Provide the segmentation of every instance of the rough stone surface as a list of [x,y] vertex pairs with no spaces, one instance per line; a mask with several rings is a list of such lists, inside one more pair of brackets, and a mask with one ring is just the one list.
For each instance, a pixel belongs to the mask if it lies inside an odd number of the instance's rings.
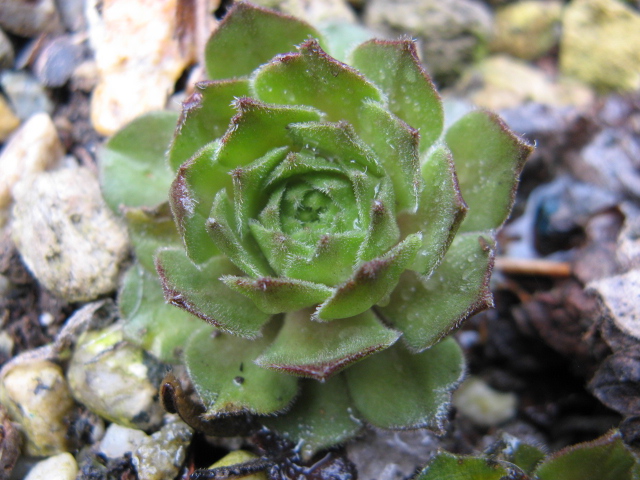
[[78,466],[74,457],[69,453],[64,452],[41,461],[34,465],[24,480],[74,480],[78,473]]
[[174,418],[157,432],[144,439],[138,447],[133,456],[133,463],[137,469],[139,480],[162,480],[176,477],[186,457],[187,450],[193,434],[192,429],[182,421]]
[[88,169],[81,167],[42,173],[24,180],[14,189],[15,203],[13,214],[13,238],[25,263],[41,284],[52,292],[70,302],[89,301],[115,290],[118,285],[119,267],[128,254],[128,239],[126,229],[107,206],[101,196],[98,181]]
[[0,209],[6,208],[11,201],[13,188],[23,177],[40,172],[61,160],[64,152],[55,127],[49,115],[44,112],[33,116],[19,129],[5,146],[0,156]]
[[54,0],[3,0],[0,4],[0,26],[7,31],[25,37],[32,37],[42,33],[54,32],[61,30],[61,24]]
[[105,419],[130,428],[149,430],[160,425],[164,411],[158,400],[157,389],[164,371],[156,361],[142,350],[123,341],[121,324],[115,324],[103,330],[88,332],[82,335],[76,346],[67,371],[67,378],[74,397],[92,411]]
[[52,362],[40,360],[34,360],[15,365],[4,372],[0,385],[0,400],[14,420],[21,425],[26,437],[26,453],[35,456],[47,456],[67,451],[67,446],[65,417],[71,413],[74,405],[68,386],[61,368]]
[[107,429],[100,443],[99,452],[110,458],[118,458],[124,456],[127,452],[131,453],[135,451],[140,444],[148,437],[146,433],[140,430],[121,426],[113,422]]
[[430,73],[438,77],[447,77],[458,74],[464,67],[479,55],[492,31],[492,18],[490,10],[481,2],[473,0],[450,0],[445,2],[438,0],[372,0],[366,5],[365,22],[374,28],[388,31],[392,36],[409,33],[422,39],[422,57]]
[[640,14],[616,0],[574,0],[569,4],[564,13],[562,26],[563,30],[560,55],[560,67],[563,73],[574,76],[603,90],[631,91],[640,88]]
[[[20,120],[16,116],[4,98],[5,97],[0,96],[0,142],[4,142],[10,135],[20,124]],[[0,183],[2,180],[0,177]]]
[[490,45],[491,49],[509,54],[527,60],[535,59],[547,53],[559,41],[560,33],[560,24],[562,12],[562,1],[540,1],[528,0],[513,3],[498,9],[495,18],[495,33]]
[[594,100],[594,94],[590,88],[578,82],[569,79],[553,80],[542,71],[520,60],[502,54],[489,57],[467,70],[456,86],[456,90],[462,92],[477,105],[492,110],[499,110],[516,107],[524,103],[531,102],[554,106],[586,106]]
[[108,0],[100,1],[92,0],[87,2],[86,10],[89,23],[90,40],[95,52],[100,81],[93,93],[91,107],[91,120],[98,133],[110,135],[136,117],[149,111],[163,109],[175,83],[185,68],[195,57],[189,42],[180,43],[177,9],[179,1],[175,0]]

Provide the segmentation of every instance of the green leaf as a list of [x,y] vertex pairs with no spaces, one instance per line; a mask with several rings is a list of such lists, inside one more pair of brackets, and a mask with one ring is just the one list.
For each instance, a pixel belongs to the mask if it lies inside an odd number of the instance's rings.
[[418,475],[414,480],[503,480],[509,478],[520,478],[511,475],[511,470],[504,465],[482,458],[468,456],[454,455],[447,452],[439,452]]
[[205,48],[205,65],[209,78],[214,80],[246,76],[276,55],[293,51],[296,45],[312,37],[321,40],[321,34],[310,25],[298,19],[243,2],[237,2],[229,11],[209,40]]
[[494,240],[490,234],[476,232],[456,236],[442,263],[428,280],[424,281],[414,272],[405,272],[392,295],[388,305],[379,309],[389,323],[402,331],[404,342],[412,351],[421,351],[435,344],[457,327],[463,320],[476,313],[492,306],[492,296],[488,285],[495,252]]
[[128,226],[131,239],[137,259],[146,270],[155,274],[154,256],[159,247],[179,246],[181,243],[168,203],[164,202],[155,208],[146,208],[124,207],[124,215]]
[[244,166],[265,155],[272,149],[286,146],[292,143],[288,133],[289,125],[301,122],[321,121],[322,114],[316,110],[310,108],[298,106],[270,105],[245,97],[237,99],[234,104],[239,113],[232,120],[228,130],[223,138],[221,147],[217,154],[216,161],[230,169]]
[[362,244],[358,254],[358,262],[369,261],[381,255],[399,241],[400,235],[396,216],[394,191],[391,182],[388,178],[384,178],[379,185],[375,197],[371,203],[369,215],[370,221],[365,240]]
[[634,470],[637,466],[637,461],[634,456],[624,444],[619,432],[614,431],[593,441],[572,446],[559,451],[541,464],[534,472],[537,479],[542,480],[634,480]]
[[357,254],[364,239],[364,232],[355,231],[347,233],[334,233],[322,236],[311,253],[303,256],[294,254],[290,258],[284,272],[286,276],[320,283],[331,286],[335,286],[345,281],[350,277],[356,264]]
[[348,168],[352,168],[357,164],[366,172],[373,175],[380,176],[385,175],[373,151],[358,138],[352,126],[344,122],[333,123],[329,122],[308,122],[303,124],[295,124],[290,126],[289,133],[298,144],[302,145],[325,158],[341,163]]
[[248,80],[237,80],[202,82],[196,84],[194,93],[184,102],[177,129],[168,156],[170,166],[176,170],[202,147],[216,139],[223,136],[227,129],[232,118],[237,113],[231,102],[236,98],[249,96],[249,87]]
[[511,211],[520,174],[526,160],[534,148],[514,135],[497,115],[484,111],[473,111],[463,117],[451,126],[446,133],[446,142],[452,152],[463,198],[469,207],[469,211],[459,231],[475,231],[500,228],[507,219]]
[[246,296],[261,310],[266,313],[273,314],[298,310],[321,303],[332,294],[332,289],[324,285],[290,278],[270,277],[263,277],[256,279],[232,276],[226,276],[221,279],[228,287]]
[[366,103],[361,110],[361,126],[356,129],[357,133],[363,140],[377,155],[387,175],[391,178],[394,188],[398,212],[405,209],[412,210],[416,208],[421,185],[418,153],[419,135],[417,131],[407,125],[380,105],[376,103]]
[[347,121],[357,129],[360,122],[360,110],[366,102],[382,100],[382,93],[354,69],[332,58],[323,51],[315,40],[306,40],[299,48],[299,53],[294,53],[279,57],[259,69],[252,79],[252,87],[256,97],[265,102],[289,105],[307,105],[326,113],[327,120],[332,122]]
[[177,226],[189,258],[196,263],[203,263],[220,252],[212,241],[206,228],[206,224],[215,195],[219,191],[231,187],[231,177],[227,173],[227,169],[214,160],[219,144],[215,143],[210,143],[199,151],[196,155],[180,167],[170,189],[170,202]]
[[238,413],[246,411],[256,414],[271,414],[283,411],[289,406],[298,392],[297,378],[261,368],[254,364],[254,360],[272,339],[271,329],[266,329],[265,334],[262,338],[249,340],[218,332],[210,326],[206,326],[193,335],[185,348],[185,365],[196,390],[206,407],[205,417],[212,417],[222,414]]
[[247,275],[254,276],[270,276],[272,271],[265,258],[259,250],[259,246],[248,236],[243,238],[239,235],[232,205],[224,191],[220,191],[216,196],[211,209],[210,215],[206,223],[207,230],[212,240],[218,248],[232,262]]
[[155,112],[141,116],[124,127],[109,140],[99,154],[100,160],[102,190],[104,198],[111,209],[118,213],[121,205],[129,207],[154,207],[165,201],[173,176],[166,163],[165,154],[173,136],[178,116],[175,112]]
[[352,364],[378,351],[390,347],[399,337],[399,333],[384,326],[372,311],[367,311],[356,316],[328,323],[315,322],[310,319],[312,310],[300,310],[286,314],[283,326],[274,341],[255,362],[263,367],[296,375],[324,380]]
[[329,299],[319,306],[314,315],[317,319],[324,320],[340,319],[357,315],[365,311],[391,293],[395,287],[402,272],[412,263],[421,244],[421,240],[418,235],[411,235],[384,255],[376,259],[364,263],[358,267],[351,277],[344,283],[336,288],[334,293]]
[[424,186],[420,196],[419,206],[416,212],[406,211],[399,215],[398,220],[401,230],[404,235],[417,232],[423,232],[422,246],[411,268],[420,274],[429,277],[442,259],[450,245],[467,210],[466,205],[460,194],[452,157],[447,148],[442,146],[431,151],[421,167]]
[[444,340],[430,349],[418,354],[410,353],[400,341],[392,347],[355,364],[345,371],[350,394],[361,418],[371,425],[382,428],[413,428],[428,427],[441,429],[446,416],[447,406],[450,402],[451,393],[459,383],[464,371],[464,359],[461,349],[452,338]]
[[418,58],[415,41],[409,40],[388,41],[375,39],[359,45],[351,54],[351,64],[379,87],[387,95],[389,110],[409,125],[420,132],[420,143],[419,150],[421,154],[427,151],[434,142],[440,137],[444,122],[444,113],[440,97]]
[[320,450],[342,443],[356,436],[362,428],[362,423],[354,417],[352,403],[349,397],[345,380],[342,375],[337,375],[324,382],[320,382],[313,380],[301,380],[301,392],[291,410],[282,415],[266,418],[261,421],[268,427],[275,430],[296,445],[304,459],[308,459]]
[[186,341],[195,330],[202,327],[202,322],[191,314],[177,308],[164,302],[163,291],[159,280],[156,275],[144,270],[138,263],[129,269],[124,278],[122,288],[119,294],[118,301],[121,314],[126,321],[123,330],[124,339],[145,349],[164,362],[177,363],[182,360],[182,354]]
[[218,279],[225,275],[236,275],[239,271],[224,257],[215,257],[198,267],[192,263],[181,249],[166,249],[158,252],[156,263],[164,291],[165,298],[168,302],[181,308],[223,330],[248,338],[259,337],[261,327],[270,316],[262,312],[242,295],[231,290]]

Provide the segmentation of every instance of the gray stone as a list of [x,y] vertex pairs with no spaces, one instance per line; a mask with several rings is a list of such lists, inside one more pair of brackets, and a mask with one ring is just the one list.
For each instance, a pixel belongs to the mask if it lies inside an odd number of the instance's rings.
[[563,17],[560,56],[560,67],[563,74],[572,75],[602,90],[633,91],[640,88],[640,14],[618,0],[574,0],[567,6]]
[[20,424],[25,434],[26,440],[26,453],[35,456],[47,456],[63,452],[68,449],[66,436],[67,428],[65,417],[70,414],[75,405],[61,368],[52,362],[44,360],[34,360],[20,363],[4,369],[0,385],[0,401],[5,407],[14,421]]
[[140,480],[162,480],[176,477],[186,457],[187,449],[191,441],[193,433],[192,429],[179,419],[174,417],[157,432],[143,440],[133,455],[133,463],[137,471]]
[[[0,198],[0,209],[6,208],[11,202],[13,189],[18,182],[25,177],[42,171],[56,164],[62,159],[64,152],[55,127],[49,115],[44,112],[33,116],[14,134],[0,154]],[[0,111],[2,110],[0,101]]]
[[86,18],[84,14],[85,0],[56,0],[56,5],[62,22],[68,31],[76,32],[83,31],[87,28]]
[[347,444],[347,451],[349,459],[356,465],[359,480],[400,480],[409,478],[414,474],[417,467],[425,465],[429,459],[438,449],[439,445],[434,433],[424,429],[409,431],[381,431],[368,430],[364,436]]
[[587,291],[594,293],[599,297],[604,315],[612,320],[615,325],[625,333],[639,340],[640,338],[640,270],[635,269],[623,274],[605,278],[592,282],[587,285]]
[[26,72],[22,71],[17,71],[5,70],[0,75],[0,84],[4,92],[7,96],[14,111],[18,118],[25,120],[38,113],[45,112],[49,114],[53,113],[53,104],[49,98],[42,85],[32,76]]
[[7,31],[25,37],[33,37],[43,33],[48,33],[62,30],[60,19],[54,0],[3,0],[0,4],[0,26]]
[[48,458],[35,464],[23,480],[74,480],[78,473],[78,466],[74,456],[66,452]]
[[117,287],[121,263],[128,257],[128,238],[126,229],[101,198],[98,180],[88,169],[81,167],[41,173],[23,180],[14,188],[15,205],[13,211],[12,236],[25,263],[41,284],[50,291],[70,302],[89,301],[114,291]]
[[366,5],[365,20],[370,27],[384,30],[396,35],[409,33],[422,39],[422,59],[432,75],[446,78],[457,75],[466,65],[476,59],[492,32],[492,17],[489,8],[478,0],[451,0],[444,2],[440,0],[372,0]]
[[78,36],[62,35],[47,42],[38,52],[32,68],[36,76],[42,85],[49,87],[61,87],[67,83],[77,66],[81,64],[85,56],[85,52]]
[[14,51],[13,46],[8,38],[4,32],[0,29],[0,69],[12,68],[14,59]]
[[81,403],[98,415],[110,421],[126,427],[144,430],[151,430],[161,424],[164,411],[159,402],[157,393],[163,370],[158,362],[139,348],[123,341],[122,324],[115,324],[103,330],[85,332],[80,338],[73,353],[67,372],[67,377],[73,396]]

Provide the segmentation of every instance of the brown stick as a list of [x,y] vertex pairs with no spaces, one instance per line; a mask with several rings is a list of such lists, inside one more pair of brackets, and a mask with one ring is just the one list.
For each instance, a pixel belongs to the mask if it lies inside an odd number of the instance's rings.
[[517,275],[534,275],[556,277],[567,277],[571,275],[571,267],[570,263],[550,260],[538,259],[523,259],[511,257],[503,257],[496,257],[495,264],[495,268],[503,273]]

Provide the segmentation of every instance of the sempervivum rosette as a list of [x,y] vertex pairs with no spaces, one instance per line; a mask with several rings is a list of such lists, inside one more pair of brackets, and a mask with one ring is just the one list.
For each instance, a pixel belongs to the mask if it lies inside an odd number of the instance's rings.
[[[493,234],[509,214],[518,175],[531,148],[513,136],[496,116],[482,111],[470,112],[444,132],[442,102],[417,57],[413,41],[366,41],[352,50],[347,65],[325,52],[322,35],[304,22],[241,2],[233,7],[211,38],[206,51],[208,77],[185,103],[168,154],[168,165],[175,173],[168,200],[182,244],[177,246],[166,205],[123,201],[105,179],[105,193],[114,205],[124,203],[141,267],[129,275],[122,295],[124,315],[145,335],[155,320],[139,306],[154,304],[158,316],[176,317],[157,304],[158,293],[149,277],[151,251],[161,245],[154,258],[166,299],[215,327],[182,326],[183,360],[206,408],[205,417],[248,412],[256,414],[288,413],[264,420],[291,438],[304,441],[310,451],[354,435],[362,421],[388,428],[438,425],[450,392],[459,380],[464,365],[458,346],[445,336],[467,316],[492,304],[488,284],[494,248]],[[106,173],[123,158],[138,158],[145,145],[157,149],[173,117],[168,114],[134,123],[111,140],[105,154]],[[156,134],[139,135],[147,123],[156,121]],[[312,378],[299,384],[296,376]]]

